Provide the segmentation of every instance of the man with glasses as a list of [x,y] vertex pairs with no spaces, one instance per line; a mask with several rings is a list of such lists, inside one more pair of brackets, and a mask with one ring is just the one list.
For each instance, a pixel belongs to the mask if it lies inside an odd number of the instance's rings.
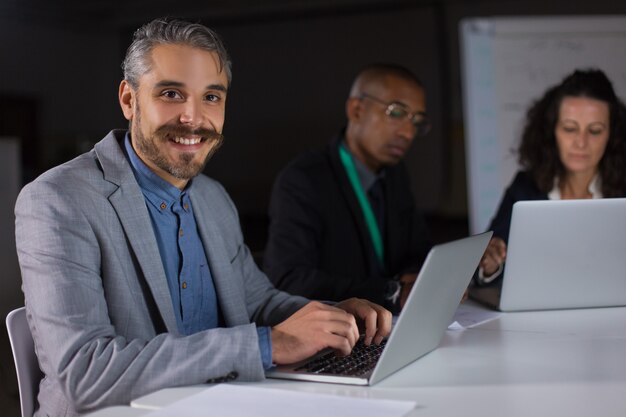
[[290,163],[279,175],[274,185],[269,209],[270,219],[269,239],[264,258],[264,269],[276,286],[285,291],[315,299],[336,301],[348,297],[362,297],[384,305],[396,312],[402,307],[429,247],[427,232],[423,217],[416,209],[407,174],[402,160],[415,138],[427,134],[430,127],[426,114],[424,87],[419,79],[406,68],[390,64],[375,64],[364,68],[356,77],[346,104],[347,126],[323,151],[305,153]]

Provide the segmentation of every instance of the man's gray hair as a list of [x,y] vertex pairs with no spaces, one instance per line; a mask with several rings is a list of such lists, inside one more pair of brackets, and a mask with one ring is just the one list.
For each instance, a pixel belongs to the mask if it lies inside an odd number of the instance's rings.
[[150,54],[155,46],[165,44],[175,44],[184,45],[217,53],[220,71],[225,71],[229,86],[232,78],[230,59],[221,39],[215,32],[203,25],[182,20],[166,18],[158,18],[144,25],[135,31],[132,42],[128,49],[122,66],[124,77],[134,89],[138,89],[140,77],[151,70],[151,63]]

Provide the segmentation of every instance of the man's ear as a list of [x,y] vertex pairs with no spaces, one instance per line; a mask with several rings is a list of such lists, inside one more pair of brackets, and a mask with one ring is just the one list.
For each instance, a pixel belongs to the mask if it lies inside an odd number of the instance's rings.
[[349,97],[347,101],[345,106],[346,114],[348,121],[358,121],[361,115],[362,108],[360,99],[356,97]]
[[136,95],[135,91],[131,86],[127,80],[122,80],[119,87],[118,97],[121,108],[125,118],[130,121],[132,121],[134,114],[134,103],[136,99]]

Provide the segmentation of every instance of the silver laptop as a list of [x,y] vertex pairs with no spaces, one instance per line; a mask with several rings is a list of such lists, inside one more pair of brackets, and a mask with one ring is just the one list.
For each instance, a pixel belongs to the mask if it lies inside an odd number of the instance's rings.
[[513,208],[505,268],[501,288],[471,289],[471,297],[495,306],[502,311],[538,310],[622,306],[626,306],[626,197],[617,199],[524,201],[516,203]]
[[352,354],[344,358],[336,357],[333,352],[323,351],[311,359],[287,366],[279,366],[265,372],[267,377],[311,381],[364,385],[371,385],[376,383],[436,348],[449,325],[491,236],[491,232],[477,235],[435,246],[429,252],[405,305],[383,349],[379,352],[376,346],[365,347],[357,345]]

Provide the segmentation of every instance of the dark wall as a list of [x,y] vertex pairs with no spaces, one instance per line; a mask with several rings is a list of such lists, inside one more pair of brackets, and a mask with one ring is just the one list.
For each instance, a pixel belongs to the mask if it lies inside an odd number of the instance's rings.
[[38,153],[39,170],[72,156],[81,143],[103,135],[112,127],[119,124],[120,114],[117,104],[117,86],[121,77],[118,32],[115,28],[96,28],[81,30],[53,22],[36,22],[11,18],[0,13],[0,60],[0,95],[25,98],[36,103],[38,118],[32,122],[38,124],[38,147],[24,150],[30,153]]
[[[326,2],[319,8],[282,4],[282,11],[264,12],[262,7],[233,10],[226,14],[213,13],[210,3],[181,14],[201,19],[222,33],[234,61],[234,81],[228,104],[225,145],[207,167],[207,172],[225,184],[244,216],[260,216],[265,213],[269,191],[275,174],[290,159],[302,150],[323,145],[344,123],[344,104],[353,75],[361,66],[374,61],[394,61],[408,66],[422,78],[427,89],[429,110],[434,121],[434,130],[426,139],[417,141],[407,158],[418,205],[428,211],[463,216],[466,211],[457,24],[462,17],[485,15],[531,15],[577,13],[625,13],[626,4],[600,0],[592,3],[558,0],[548,3],[541,1],[365,1],[361,2],[344,0],[335,9]],[[124,20],[107,14],[71,19],[69,24],[62,20],[3,14],[0,7],[0,60],[0,96],[30,101],[37,110],[35,146],[25,152],[30,161],[37,161],[36,173],[87,149],[112,128],[126,126],[117,103],[117,89],[121,76],[119,66],[132,29],[153,16],[119,11]],[[166,14],[179,14],[175,5]]]
[[438,52],[433,10],[425,9],[373,12],[342,16],[299,17],[292,20],[242,24],[214,24],[225,40],[234,62],[234,79],[228,102],[225,145],[208,165],[207,172],[226,184],[243,214],[265,213],[271,185],[275,175],[287,162],[304,149],[322,147],[345,123],[344,106],[353,77],[360,68],[371,62],[388,61],[400,63],[414,70],[423,80],[427,89],[429,110],[435,117],[435,129],[429,137],[417,143],[407,159],[415,180],[415,191],[421,206],[435,211],[439,203],[443,165],[440,114],[440,75],[436,68]]
[[[393,61],[409,67],[421,77],[427,89],[427,104],[435,127],[428,137],[416,141],[406,159],[418,205],[432,215],[463,220],[467,213],[457,25],[461,18],[470,16],[584,13],[609,14],[626,12],[626,5],[606,0],[599,0],[593,3],[558,0],[548,3],[541,1],[463,1],[459,0],[407,1],[350,1],[296,3],[273,0],[279,7],[247,7],[220,13],[209,3],[185,1],[185,5],[196,4],[194,11],[172,7],[162,14],[186,16],[202,20],[222,34],[234,61],[234,81],[228,98],[224,145],[207,167],[207,173],[222,182],[231,194],[241,213],[244,229],[253,229],[254,249],[261,249],[264,238],[265,217],[271,185],[276,174],[293,156],[306,149],[323,146],[344,124],[344,105],[352,79],[359,68],[374,61]],[[122,75],[119,67],[133,30],[152,17],[156,10],[137,9],[141,2],[127,0],[139,12],[125,13],[123,9],[109,9],[109,13],[79,13],[65,18],[62,10],[49,19],[47,12],[34,18],[28,14],[5,14],[0,7],[0,97],[30,103],[36,112],[30,129],[29,146],[23,151],[27,178],[88,149],[111,129],[127,126],[117,103],[117,88]]]

